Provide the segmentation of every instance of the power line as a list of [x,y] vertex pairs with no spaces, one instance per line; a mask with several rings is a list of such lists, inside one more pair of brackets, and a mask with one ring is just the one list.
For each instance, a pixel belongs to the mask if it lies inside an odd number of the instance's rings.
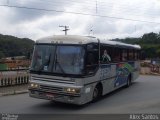
[[[107,6],[114,7],[110,5],[107,3],[112,3],[112,4],[116,2],[114,2],[108,1],[110,2],[106,1],[108,2],[94,1],[88,1],[86,0],[82,2],[78,1],[74,1],[70,0],[61,2],[63,1],[55,1],[57,2],[50,1],[46,1],[40,0],[42,3],[42,1],[46,3],[48,2],[49,3],[53,3],[51,4],[58,2],[56,3],[61,3],[59,2],[67,4],[66,3],[66,1],[69,5],[69,3],[74,4],[72,3],[83,4],[85,6],[87,6],[87,8],[90,7],[94,7],[96,3],[98,8],[99,6],[104,8],[105,7],[109,7]],[[125,11],[127,8],[127,11],[129,7],[129,10],[137,10],[137,8],[141,8],[142,5],[138,7],[133,6],[135,7],[133,8],[130,7],[132,6],[128,7],[128,4],[124,5],[119,5],[118,3],[118,8],[122,8],[123,10],[123,7]],[[148,10],[146,9],[142,8],[145,10]],[[88,3],[85,3],[86,2]]]
[[[61,5],[57,3],[65,3],[65,5],[70,5],[71,7],[72,8],[81,8],[76,12],[82,12],[83,10],[87,11],[85,10],[93,11],[91,12],[96,11],[97,14],[97,9],[99,9],[99,15],[102,11],[102,13],[107,11],[106,10],[106,9],[103,8],[108,8],[108,7],[112,8],[114,6],[107,4],[107,6],[105,5],[100,5],[100,7],[97,3],[96,8],[94,4],[94,6],[90,6],[86,4],[85,5],[82,3],[76,4],[76,6],[71,6],[73,4],[71,1],[71,4],[66,4],[65,2],[67,1],[62,2],[62,1],[51,2],[47,1],[43,1],[39,0],[41,1],[33,1],[31,2],[35,3],[39,2],[45,4],[49,3],[49,5],[55,6],[59,6]],[[110,15],[122,14],[124,11],[124,13],[129,15],[132,16],[130,15],[134,16],[132,15],[136,16],[140,16],[141,17],[142,15],[146,15],[146,17],[149,17],[156,18],[156,16],[153,16],[158,14],[152,14],[156,12],[152,11],[149,11],[153,13],[151,14],[144,14],[147,12],[143,13],[145,12],[142,13],[138,11],[142,11],[139,9],[131,9],[133,8],[125,9],[118,9],[122,7],[119,6],[115,8],[114,7],[114,11],[116,8],[116,12],[113,12],[115,13]],[[131,14],[131,11],[133,10],[137,13],[132,12]],[[82,4],[82,6],[79,6],[79,4]],[[19,2],[13,1],[17,3]],[[147,13],[149,13],[148,10]],[[67,2],[69,2],[68,0]],[[93,8],[90,8],[91,7]]]
[[91,14],[78,12],[65,11],[61,10],[49,9],[38,8],[30,7],[23,6],[9,5],[0,5],[0,6],[13,8],[26,9],[32,10],[43,11],[53,12],[66,13],[72,14],[83,15],[87,16],[100,17],[114,19],[118,19],[132,21],[140,22],[149,23],[156,24],[160,24],[159,22],[154,22],[142,20],[134,19],[125,18],[121,17],[116,17],[104,15]]
[[[67,0],[67,1],[61,1],[59,0],[59,1],[56,1],[56,2],[61,2],[61,3],[76,3],[76,4],[88,4],[88,5],[92,5],[95,6],[95,4],[96,2],[95,1],[86,1],[86,0],[82,2],[79,1]],[[47,0],[44,1],[44,0],[39,0],[44,2],[53,3],[53,1],[47,1]],[[55,1],[54,2],[55,2]]]
[[[123,11],[126,10],[131,12],[131,11],[135,11],[136,13],[142,10],[140,9],[142,8],[138,8],[137,6],[137,9],[129,7],[127,8],[126,6],[125,8],[120,6],[118,6],[115,8],[114,9],[120,10],[119,9]],[[158,12],[160,11],[156,11],[152,9],[153,10],[147,11],[148,10],[143,8],[144,11],[148,13],[151,13],[153,15],[159,15],[159,13],[157,14],[154,13]],[[108,6],[104,5],[100,5],[100,9],[103,9],[108,7],[112,8],[114,7],[111,5],[106,5]],[[134,12],[132,12],[132,13],[133,13]]]
[[[88,7],[81,5],[82,6],[75,4],[77,5],[71,6],[71,4],[69,5],[70,4],[65,4],[67,7],[74,8],[78,9],[78,12],[89,11],[95,11],[95,6],[93,7],[92,8],[87,6]],[[60,10],[58,6],[62,6],[63,5],[59,4],[59,2],[50,3],[46,4],[48,3],[44,1],[45,2],[39,1],[30,1],[34,4],[31,5],[37,4],[35,5],[40,4],[44,4],[42,5],[47,4],[48,7],[48,5],[52,7],[53,6],[54,6],[59,10]],[[24,4],[19,4],[19,2],[15,1],[14,1],[17,5],[15,6],[20,6]],[[64,6],[62,9],[64,10]],[[12,5],[14,5],[13,3]],[[11,4],[10,3],[10,5],[11,5]],[[33,5],[33,7],[34,7],[34,6]]]
[[[31,1],[34,2],[42,2],[43,4],[46,3],[44,4],[48,3],[51,4],[55,6],[56,3],[56,6],[60,4],[57,3],[64,4],[66,5],[67,3],[69,5],[77,3],[79,6],[79,4],[83,4],[83,6],[86,6],[85,9],[87,8],[88,9],[90,7],[95,7],[96,1],[87,1],[87,0],[82,2],[78,1],[68,0],[69,1],[64,1],[58,0],[60,1],[56,1],[52,2],[54,1],[50,1],[44,0],[46,1],[42,0],[38,0],[40,1]],[[97,7],[101,9],[104,8],[109,7],[113,7],[113,6],[108,4],[108,3],[112,3],[112,4],[116,2],[110,2],[112,1],[108,2],[105,2],[97,1]],[[140,10],[136,8],[140,8],[141,7],[136,7],[132,8],[133,6],[128,7],[128,4],[124,5],[119,5],[118,3],[118,8],[122,8],[122,10],[125,9],[123,10],[128,10],[129,7],[129,10],[136,10],[136,14],[137,13],[137,9],[138,11]],[[126,7],[121,7],[124,6]],[[16,2],[15,0],[14,2]],[[156,12],[155,10],[154,12]],[[156,13],[155,15],[157,15]],[[85,3],[86,2],[88,3]],[[104,4],[101,4],[102,3]],[[105,5],[106,4],[108,5]],[[76,6],[77,8],[77,5]],[[119,9],[118,10],[119,12]],[[147,12],[148,14],[148,11]]]

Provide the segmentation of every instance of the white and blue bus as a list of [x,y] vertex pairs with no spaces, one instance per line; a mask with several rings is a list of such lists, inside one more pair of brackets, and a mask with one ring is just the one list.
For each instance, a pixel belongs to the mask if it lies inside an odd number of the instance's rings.
[[29,95],[32,97],[42,99],[46,99],[61,102],[81,105],[91,101],[97,100],[97,99],[106,94],[119,88],[124,86],[128,87],[139,75],[140,66],[139,57],[140,49],[141,49],[139,45],[132,45],[114,41],[105,40],[101,40],[94,37],[88,36],[62,35],[53,36],[44,38],[37,40],[35,44],[34,49],[30,71],[31,75],[30,80],[29,91]]

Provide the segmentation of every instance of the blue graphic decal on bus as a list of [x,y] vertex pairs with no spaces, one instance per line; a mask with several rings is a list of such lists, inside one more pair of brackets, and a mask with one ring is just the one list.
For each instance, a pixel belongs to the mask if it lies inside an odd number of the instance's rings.
[[121,85],[126,83],[127,81],[127,80],[129,73],[133,71],[133,66],[127,63],[123,63],[121,64],[117,64],[116,68],[117,66],[116,71],[116,78],[114,83],[114,87],[121,86]]

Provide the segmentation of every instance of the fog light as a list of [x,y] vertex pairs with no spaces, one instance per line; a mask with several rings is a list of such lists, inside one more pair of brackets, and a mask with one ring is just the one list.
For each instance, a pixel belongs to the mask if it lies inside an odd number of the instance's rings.
[[31,94],[35,94],[35,91],[31,91]]
[[68,101],[71,102],[75,101],[74,100],[74,97],[70,97],[72,96],[68,97]]

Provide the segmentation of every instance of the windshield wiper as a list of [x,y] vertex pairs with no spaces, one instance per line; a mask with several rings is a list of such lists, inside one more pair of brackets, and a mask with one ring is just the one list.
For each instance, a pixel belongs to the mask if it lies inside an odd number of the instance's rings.
[[[56,65],[55,66],[58,64],[60,69],[64,75],[65,74],[66,74],[60,63],[56,60]],[[55,67],[55,68],[56,68],[57,67]]]
[[41,74],[43,69],[43,65],[41,65],[37,71],[39,73],[37,74]]
[[61,65],[57,59],[57,52],[55,55],[55,69],[56,71],[57,63],[59,67],[63,74],[65,74],[65,72]]

